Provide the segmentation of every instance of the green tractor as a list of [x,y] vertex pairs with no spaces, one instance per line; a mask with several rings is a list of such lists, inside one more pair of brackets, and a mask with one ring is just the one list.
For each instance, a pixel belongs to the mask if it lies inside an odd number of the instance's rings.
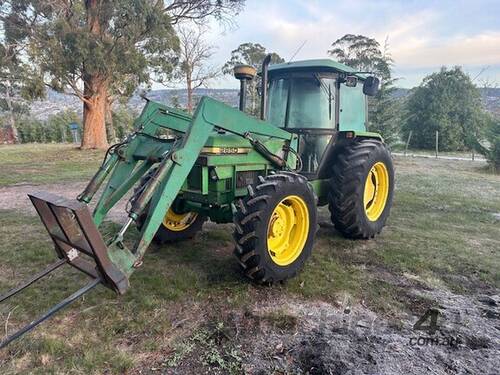
[[[91,276],[90,282],[2,343],[3,347],[97,285],[102,284],[121,294],[128,290],[130,274],[140,267],[150,242],[168,243],[193,237],[207,219],[217,223],[234,223],[234,253],[245,275],[256,282],[269,284],[293,277],[302,267],[311,254],[317,225],[317,207],[328,205],[335,228],[346,238],[370,239],[382,230],[390,211],[394,184],[394,173],[390,154],[380,135],[367,131],[367,96],[377,95],[379,80],[331,60],[311,60],[272,65],[267,55],[261,69],[261,118],[257,119],[244,113],[248,80],[255,79],[255,69],[246,65],[235,67],[235,75],[241,82],[239,110],[207,97],[202,98],[193,116],[149,100],[135,123],[134,131],[124,141],[110,147],[99,170],[75,201],[42,192],[28,195],[53,241],[59,260],[0,298],[2,302],[65,263]],[[109,211],[120,199],[128,199],[126,221],[118,232],[106,237],[98,229]],[[128,248],[127,233],[134,225],[140,232],[139,238]],[[87,207],[102,186],[102,191],[92,214]]]

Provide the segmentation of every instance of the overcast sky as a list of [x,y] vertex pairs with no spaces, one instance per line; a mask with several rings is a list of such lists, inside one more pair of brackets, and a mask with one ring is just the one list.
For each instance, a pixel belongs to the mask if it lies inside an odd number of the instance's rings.
[[[400,1],[392,0],[373,1],[363,0],[247,0],[244,11],[234,19],[236,26],[230,30],[214,23],[206,38],[218,48],[213,63],[219,65],[228,60],[231,51],[241,43],[248,42],[260,43],[288,60],[303,42],[307,41],[294,60],[328,57],[327,51],[333,41],[347,33],[360,34],[376,38],[382,45],[388,37],[389,50],[394,60],[394,75],[400,78],[397,86],[412,87],[419,84],[424,76],[444,65],[449,66],[459,65],[474,78],[482,69],[486,69],[476,81],[487,79],[500,85],[500,1],[486,0],[467,1],[453,0]],[[211,88],[236,88],[238,82],[228,77],[212,82]]]

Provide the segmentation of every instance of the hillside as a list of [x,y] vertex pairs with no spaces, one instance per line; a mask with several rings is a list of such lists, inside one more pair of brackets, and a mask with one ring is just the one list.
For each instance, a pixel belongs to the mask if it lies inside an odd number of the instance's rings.
[[[49,89],[46,99],[36,101],[31,104],[30,109],[31,115],[38,120],[45,120],[52,115],[64,110],[73,110],[82,115],[82,106],[80,100],[75,96],[58,93]],[[146,93],[146,98],[169,105],[173,105],[176,100],[181,107],[185,107],[187,103],[187,93],[185,89],[166,89],[162,90],[152,90]],[[196,90],[195,99],[207,95],[224,102],[235,107],[238,105],[238,90],[232,89],[203,89]],[[128,107],[137,112],[141,110],[144,105],[144,100],[137,93],[130,98],[127,103]]]
[[[80,114],[82,111],[82,105],[78,98],[71,95],[62,94],[52,91],[48,91],[47,96],[45,100],[33,102],[31,106],[31,113],[34,118],[41,120],[45,120],[50,116],[67,109],[73,110]],[[151,90],[145,95],[152,100],[171,105],[177,100],[180,107],[185,107],[187,102],[187,93],[185,89],[165,89],[161,90]],[[224,102],[234,107],[238,106],[238,90],[234,89],[203,89],[196,90],[195,99],[200,96],[207,95]],[[491,112],[500,115],[500,88],[483,88],[480,89],[486,109]],[[143,100],[137,93],[128,100],[128,106],[135,111],[140,111],[144,104]],[[399,88],[394,92],[394,96],[399,99],[406,97],[409,93],[411,89]]]

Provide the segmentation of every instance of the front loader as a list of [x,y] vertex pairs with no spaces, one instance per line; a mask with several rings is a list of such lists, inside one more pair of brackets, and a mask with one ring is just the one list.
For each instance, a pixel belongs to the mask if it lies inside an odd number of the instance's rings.
[[[236,109],[208,97],[203,97],[193,115],[149,100],[134,125],[134,130],[121,142],[109,147],[101,166],[82,193],[75,199],[67,199],[45,192],[32,193],[29,197],[53,241],[58,260],[46,269],[0,297],[4,301],[66,263],[87,274],[91,282],[55,306],[42,316],[3,341],[2,348],[99,284],[123,295],[129,287],[130,275],[142,265],[146,251],[152,240],[162,244],[188,239],[196,234],[207,219],[217,223],[234,223],[234,245],[236,258],[246,276],[258,283],[271,284],[293,277],[302,267],[312,251],[317,224],[317,206],[328,205],[335,228],[347,238],[370,239],[380,232],[389,214],[393,195],[394,173],[390,155],[379,134],[367,132],[367,97],[377,94],[378,79],[331,60],[308,60],[269,66],[270,56],[262,64],[261,118],[257,119],[244,113],[248,80],[255,79],[255,69],[248,66],[235,67],[235,76],[241,81],[240,108]],[[126,220],[120,230],[108,237],[98,230],[110,209],[123,199],[127,199]],[[132,247],[126,235],[133,226],[141,232]],[[91,214],[87,205],[97,197],[97,204]]]

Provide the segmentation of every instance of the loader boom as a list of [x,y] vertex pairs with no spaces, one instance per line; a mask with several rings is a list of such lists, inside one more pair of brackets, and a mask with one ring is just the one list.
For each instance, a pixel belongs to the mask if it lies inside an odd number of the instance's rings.
[[[161,223],[163,218],[177,196],[208,138],[215,131],[223,131],[251,139],[253,135],[277,138],[283,141],[283,145],[289,145],[293,138],[292,134],[263,121],[251,117],[240,111],[208,97],[202,97],[193,118],[181,112],[149,101],[143,112],[136,122],[135,131],[129,138],[128,142],[115,148],[78,199],[88,204],[109,173],[109,180],[98,202],[93,214],[93,219],[96,226],[100,225],[108,212],[142,177],[154,168],[154,174],[146,188],[136,196],[128,213],[129,219],[120,232],[107,243],[109,258],[127,277],[142,263],[142,259]],[[149,210],[139,238],[130,251],[123,243],[123,236],[128,227],[148,206]],[[156,136],[159,129],[165,129],[180,133],[182,136],[172,139],[161,139]]]

